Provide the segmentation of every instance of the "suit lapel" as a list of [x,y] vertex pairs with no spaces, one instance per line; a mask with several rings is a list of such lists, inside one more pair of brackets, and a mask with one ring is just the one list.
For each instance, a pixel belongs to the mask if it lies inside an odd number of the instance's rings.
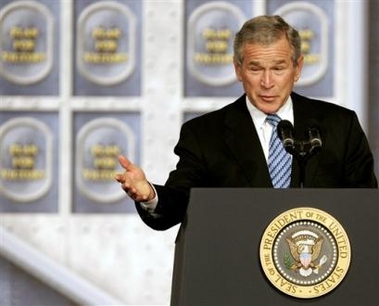
[[241,169],[241,175],[245,175],[249,183],[253,187],[272,187],[265,159],[256,130],[246,106],[245,101],[245,94],[239,99],[237,100],[229,112],[226,113],[224,129],[223,134],[225,142],[234,156]]

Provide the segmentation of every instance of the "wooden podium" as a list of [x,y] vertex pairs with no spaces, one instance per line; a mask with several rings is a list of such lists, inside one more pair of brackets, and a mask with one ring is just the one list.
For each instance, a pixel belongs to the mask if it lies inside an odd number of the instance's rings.
[[[358,306],[379,306],[378,280],[379,268],[378,244],[379,240],[379,194],[377,189],[247,189],[241,188],[215,189],[196,189],[192,191],[186,218],[179,231],[176,243],[171,305],[176,306],[246,306],[250,305],[269,306],[299,305],[303,304],[332,306]],[[348,235],[351,249],[351,261],[347,275],[337,287],[327,294],[313,298],[298,298],[283,293],[272,285],[262,269],[259,253],[262,236],[270,222],[284,211],[297,207],[312,207],[326,212],[338,220]]]

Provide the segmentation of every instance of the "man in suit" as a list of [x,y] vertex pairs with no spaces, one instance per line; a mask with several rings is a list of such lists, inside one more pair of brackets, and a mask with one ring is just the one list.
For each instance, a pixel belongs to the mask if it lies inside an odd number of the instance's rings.
[[299,80],[303,63],[299,33],[278,16],[260,16],[247,21],[236,35],[234,43],[234,65],[237,78],[242,84],[245,93],[234,102],[221,109],[191,120],[183,124],[179,140],[174,151],[180,158],[175,170],[171,172],[164,186],[154,185],[149,182],[140,168],[123,156],[119,156],[119,162],[126,171],[116,175],[116,179],[125,191],[136,203],[137,210],[145,223],[154,229],[163,230],[181,222],[184,217],[188,203],[191,187],[251,187],[274,188],[269,170],[270,141],[273,127],[265,118],[270,114],[278,115],[281,120],[287,120],[294,125],[294,135],[298,138],[312,125],[316,125],[320,132],[322,141],[322,149],[318,154],[309,159],[304,176],[296,159],[292,157],[285,163],[290,165],[290,185],[283,188],[303,186],[307,188],[356,188],[360,187],[377,188],[378,184],[374,172],[374,160],[367,140],[354,112],[337,105],[304,97],[293,92],[294,83]]

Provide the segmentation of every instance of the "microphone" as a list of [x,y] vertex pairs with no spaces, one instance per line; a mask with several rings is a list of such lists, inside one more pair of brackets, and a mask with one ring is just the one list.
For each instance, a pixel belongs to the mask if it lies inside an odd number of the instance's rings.
[[311,146],[310,153],[314,154],[319,152],[320,151],[322,146],[322,142],[320,134],[320,129],[316,126],[312,126],[308,128],[309,142]]
[[277,130],[278,136],[282,143],[286,151],[293,154],[295,141],[293,136],[294,132],[294,129],[292,123],[287,120],[282,120],[278,123]]

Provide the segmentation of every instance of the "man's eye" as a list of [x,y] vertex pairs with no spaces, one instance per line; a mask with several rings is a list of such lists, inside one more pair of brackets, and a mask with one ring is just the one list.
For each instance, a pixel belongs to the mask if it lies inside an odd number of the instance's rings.
[[251,67],[250,70],[254,72],[260,71],[262,69],[258,67]]

